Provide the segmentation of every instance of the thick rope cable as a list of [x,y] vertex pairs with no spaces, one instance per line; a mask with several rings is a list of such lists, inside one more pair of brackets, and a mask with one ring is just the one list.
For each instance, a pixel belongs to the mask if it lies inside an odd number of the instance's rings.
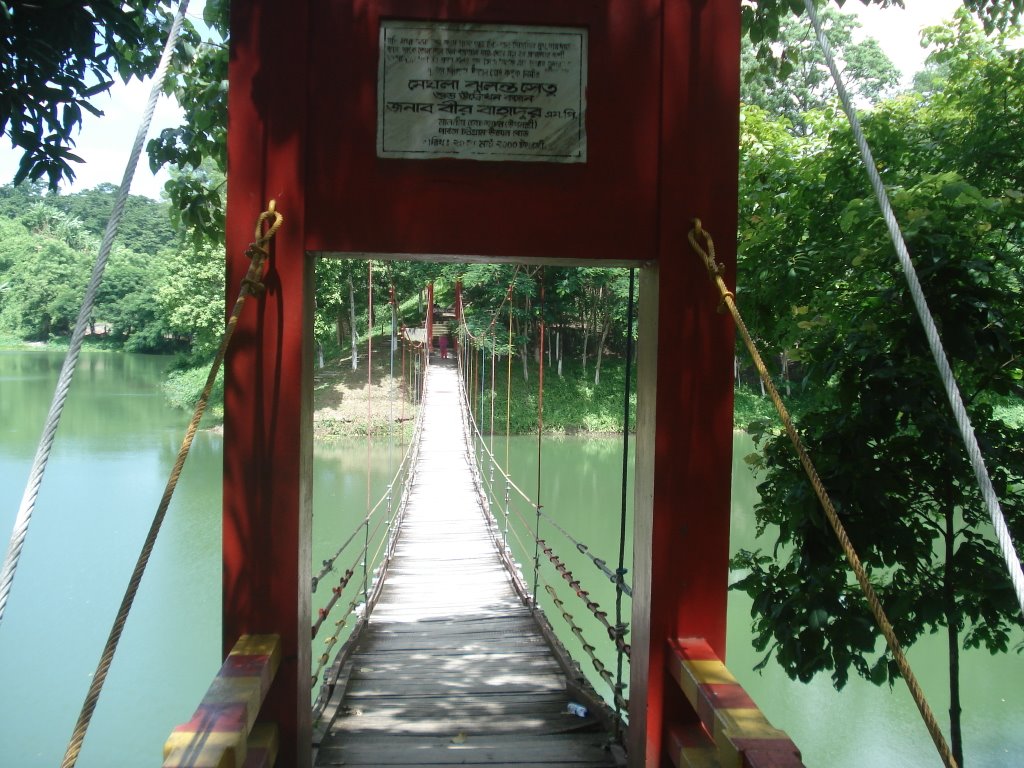
[[695,220],[693,229],[689,234],[690,244],[701,258],[732,317],[753,360],[766,389],[777,410],[792,444],[822,506],[828,520],[866,598],[869,608],[889,647],[937,749],[947,768],[956,768],[957,764],[920,686],[913,672],[862,563],[852,544],[825,488],[807,452],[777,389],[765,365],[736,305],[734,295],[728,288],[722,276],[724,267],[716,261],[712,237],[702,228],[699,220]]
[[145,139],[148,133],[158,98],[161,93],[171,57],[179,35],[189,0],[181,0],[154,76],[149,97],[99,250],[70,341],[68,352],[64,360],[44,427],[18,511],[0,575],[0,623],[3,618],[15,575],[64,407],[79,358],[84,338],[113,243],[117,233]]
[[1024,612],[1024,572],[978,443],[968,414],[905,242],[861,126],[836,64],[812,0],[804,0],[809,16],[849,121],[898,258],[908,284],[913,302],[925,332],[931,352],[938,369],[982,496],[997,537],[998,543],[1023,616]]
[[[261,280],[264,264],[268,257],[267,245],[281,225],[283,218],[275,209],[275,203],[271,200],[268,210],[260,214],[255,229],[254,241],[246,251],[251,261],[230,316],[204,387],[195,409],[130,580],[91,683],[60,768],[72,768],[76,763],[88,728],[133,603],[194,438],[214,387],[215,381],[236,327],[246,299],[263,291]],[[263,225],[269,220],[273,221],[264,233]]]
[[[630,585],[624,578],[625,573],[620,573],[609,568],[606,561],[598,557],[591,551],[589,546],[575,537],[559,523],[556,519],[541,508],[541,517],[566,538],[579,552],[585,556],[626,596],[632,597],[632,589]],[[506,481],[506,490],[513,490],[529,505],[536,510],[538,505],[530,496],[513,481],[507,470],[497,461],[492,451],[488,448],[476,423],[471,421],[470,427],[474,432],[475,439],[481,442],[484,455],[489,458],[496,469]]]

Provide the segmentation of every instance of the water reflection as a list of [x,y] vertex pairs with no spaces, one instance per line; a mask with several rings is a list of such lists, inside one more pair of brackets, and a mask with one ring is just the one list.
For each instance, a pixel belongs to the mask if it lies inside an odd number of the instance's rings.
[[[0,637],[0,764],[31,768],[58,764],[120,598],[177,451],[188,416],[165,408],[157,390],[166,359],[86,352],[61,428]],[[222,437],[203,431],[197,439],[140,593],[79,763],[82,768],[118,768],[156,759],[170,729],[189,716],[220,663],[220,500]],[[936,765],[934,749],[903,686],[890,691],[855,679],[839,694],[823,676],[806,686],[789,680],[772,664],[761,674],[750,671],[760,657],[750,646],[748,600],[734,593],[729,602],[728,665],[775,724],[791,733],[810,766],[837,768]],[[611,565],[618,557],[621,442],[561,437],[544,442],[540,492],[545,511]],[[39,351],[0,351],[0,529],[9,534],[63,356]],[[965,745],[970,768],[1021,765],[1024,746],[1021,657],[973,651],[963,657]],[[368,452],[364,442],[317,446],[314,458],[314,571],[363,517],[368,495],[375,503],[403,452],[382,438]],[[753,543],[754,482],[742,457],[751,451],[749,439],[739,436],[734,461],[733,548]],[[910,657],[941,720],[946,707],[943,637],[933,635],[911,648]],[[586,558],[562,542],[558,547],[593,597],[607,610],[615,603],[611,585]],[[515,477],[531,495],[536,495],[536,438],[513,438],[507,447]],[[606,631],[594,622],[583,626],[587,636],[602,640]],[[542,536],[557,543],[559,534],[542,523]],[[533,551],[519,548],[520,562],[532,563]],[[507,445],[497,438],[494,453],[504,458]],[[314,611],[330,592],[323,588],[315,598]],[[632,525],[627,525],[627,554],[632,552]],[[531,523],[533,511],[524,504],[519,512]],[[565,583],[548,571],[546,577],[559,588]],[[605,649],[605,663],[614,667],[614,655]],[[585,608],[572,611],[584,623]]]

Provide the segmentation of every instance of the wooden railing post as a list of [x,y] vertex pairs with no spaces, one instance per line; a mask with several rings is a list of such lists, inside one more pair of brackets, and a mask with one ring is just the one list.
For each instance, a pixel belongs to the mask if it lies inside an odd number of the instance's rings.
[[175,728],[165,744],[163,768],[269,768],[275,764],[278,750],[278,731],[276,725],[268,723],[255,724],[260,708],[278,670],[281,659],[281,644],[279,635],[243,635],[234,646],[191,719]]
[[774,728],[705,641],[701,639],[669,640],[667,657],[668,673],[675,680],[696,715],[691,722],[666,722],[665,742],[669,758],[677,768],[695,768],[709,766],[724,768],[804,768],[799,751],[784,731]]

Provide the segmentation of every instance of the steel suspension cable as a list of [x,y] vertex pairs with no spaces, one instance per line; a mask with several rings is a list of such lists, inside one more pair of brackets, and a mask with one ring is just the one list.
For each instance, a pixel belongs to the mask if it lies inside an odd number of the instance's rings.
[[485,388],[487,376],[487,368],[486,349],[485,345],[481,343],[480,347],[481,357],[481,364],[480,373],[481,371],[479,390],[479,401],[477,422],[481,422],[485,415],[484,406]]
[[[334,564],[337,559],[351,543],[362,528],[367,524],[381,507],[387,499],[386,492],[378,500],[363,519],[357,525],[348,538],[342,543],[331,557],[322,561],[322,570],[312,579],[312,591],[316,591],[319,581],[334,569]],[[391,477],[389,488],[393,486],[410,461],[414,445],[411,441],[397,469]]]
[[[632,597],[632,588],[622,575],[608,567],[606,561],[596,556],[585,543],[576,538],[553,517],[542,509],[541,517],[573,544],[577,551],[585,556],[619,589],[628,597]],[[530,507],[535,509],[537,504],[530,496],[513,481],[507,470],[498,463],[492,451],[484,444],[482,449],[494,464],[498,471],[506,479],[506,504],[508,504],[509,491],[514,490]],[[483,443],[483,438],[475,424],[471,424],[475,437]],[[527,525],[525,518],[516,510],[518,517]]]
[[495,411],[496,389],[496,369],[497,361],[496,338],[492,324],[491,335],[491,385],[489,393],[490,403],[490,415],[489,452],[491,457],[490,470],[490,484],[493,489],[495,465],[493,456],[494,444]]
[[[408,499],[409,483],[409,474],[414,474],[413,455],[418,447],[421,434],[423,415],[422,409],[418,414],[409,446],[401,464],[396,472],[395,479],[405,471],[406,475],[403,481],[403,493],[394,522],[396,529],[401,527]],[[361,550],[352,566],[343,573],[338,585],[334,587],[332,597],[326,607],[320,610],[317,621],[312,627],[311,635],[314,639],[336,604],[340,601],[342,593],[350,583],[355,570],[359,565],[359,559],[367,554]],[[354,599],[349,602],[345,615],[335,621],[335,631],[325,641],[325,650],[318,659],[318,664],[311,677],[311,685],[315,686],[318,678],[329,660],[329,650],[337,641],[348,619],[357,608],[358,602]],[[389,550],[382,562],[382,566],[391,559],[396,538],[383,537],[371,560],[375,562],[382,548],[387,545]],[[381,587],[382,573],[379,569],[373,587],[373,601],[375,601]],[[383,496],[375,508],[357,527],[353,537],[364,525],[368,526],[372,515],[383,501]],[[384,520],[380,520],[376,526],[373,536],[377,535]],[[372,600],[368,599],[364,601],[368,611]],[[368,589],[366,584],[362,584],[364,595]],[[313,580],[315,592],[317,578]],[[318,702],[318,706],[327,702]]]
[[929,347],[938,369],[982,496],[997,537],[998,542],[1021,612],[1024,617],[1024,572],[983,457],[953,371],[949,362],[904,239],[862,128],[835,62],[827,37],[822,28],[812,0],[803,0],[845,111],[908,285],[915,308],[923,326]]
[[[622,609],[623,590],[621,583],[627,572],[625,565],[625,545],[627,525],[627,517],[628,485],[627,480],[629,461],[630,406],[631,390],[631,369],[633,349],[632,339],[633,333],[634,308],[635,269],[631,267],[629,275],[629,292],[627,306],[627,321],[623,425],[623,450],[621,480],[621,496],[618,565],[616,571],[619,581],[616,585],[615,614],[615,630],[623,640],[628,626],[623,622]],[[616,669],[615,698],[616,714],[619,715],[619,702],[623,688],[623,651],[620,646],[617,654]]]
[[732,317],[749,351],[766,389],[781,418],[782,422],[831,526],[864,594],[873,617],[883,634],[937,749],[947,768],[956,768],[957,764],[907,659],[862,563],[807,452],[777,389],[737,308],[734,295],[727,287],[722,276],[722,268],[716,260],[713,241],[710,235],[702,229],[699,219],[694,221],[694,228],[689,234],[689,241],[702,260]]
[[[574,593],[605,631],[615,647],[619,665],[632,654],[620,625],[614,625],[608,620],[608,615],[583,587],[580,581],[547,542],[531,531],[524,515],[516,509],[516,514],[522,522],[525,530],[533,537],[535,548],[546,555],[555,571],[570,587]],[[584,638],[583,631],[551,585],[539,574],[539,569],[535,574],[537,586],[543,585],[572,632],[578,638],[585,653],[590,657],[597,672],[612,690],[616,706],[616,717],[620,722],[624,721],[622,710],[628,706],[622,695],[623,688],[595,653],[596,648]],[[495,464],[493,453],[488,447],[472,414],[472,395],[465,387],[460,386],[464,427],[470,431],[484,453],[490,460],[493,468]],[[505,565],[514,580],[521,579],[507,547],[508,536],[509,500],[506,494],[505,508],[498,506],[505,516],[506,530],[500,543],[495,539]],[[577,542],[546,513],[545,518],[577,545],[578,550],[589,555],[586,546]],[[524,552],[527,545],[513,527],[510,533]],[[476,477],[481,489],[481,499],[485,496],[484,489],[488,484],[478,470]],[[488,505],[484,510],[490,521],[499,522]],[[512,485],[510,477],[501,469],[506,478],[506,489]],[[605,572],[615,581],[617,575],[605,567]],[[515,489],[529,503],[529,498],[519,488]],[[602,566],[604,561],[594,560]]]
[[[372,371],[372,341],[374,328],[373,305],[373,261],[368,259],[368,330],[367,353],[367,424],[366,428],[367,456],[367,465],[366,469],[367,477],[367,508],[369,508],[372,496],[371,486],[372,478],[371,468],[372,464]],[[364,601],[367,597],[368,578],[366,558],[364,556],[363,565],[363,577]],[[366,549],[369,549],[369,526],[366,530]]]
[[[202,393],[198,401],[164,491],[109,635],[62,762],[62,768],[71,768],[76,763],[97,702],[111,665],[125,625],[189,451],[212,392],[217,375],[225,356],[246,299],[260,293],[263,287],[260,282],[264,264],[269,255],[266,247],[284,220],[275,210],[275,203],[271,201],[268,210],[260,214],[256,226],[254,241],[246,250],[251,262],[227,324]],[[263,224],[269,220],[273,221],[268,230],[263,232]]]
[[536,524],[535,537],[537,541],[535,550],[534,567],[533,604],[537,605],[537,589],[539,574],[539,560],[540,524],[542,507],[541,500],[543,413],[544,344],[544,332],[545,328],[544,319],[545,300],[544,269],[541,266],[539,329],[540,335],[538,385],[537,449],[537,480],[536,503]]
[[507,363],[506,396],[506,430],[505,441],[506,457],[505,468],[509,467],[510,463],[510,420],[511,398],[512,365],[513,343],[513,307],[512,292],[513,288],[511,283],[508,290],[509,310],[508,356]]
[[62,367],[15,521],[0,575],[0,623],[3,618],[42,482],[60,421],[80,355],[81,349],[111,249],[119,227],[145,139],[150,127],[158,98],[162,91],[167,71],[183,23],[189,0],[182,0],[175,16],[154,76],[149,96],[101,243],[99,253],[90,277]]

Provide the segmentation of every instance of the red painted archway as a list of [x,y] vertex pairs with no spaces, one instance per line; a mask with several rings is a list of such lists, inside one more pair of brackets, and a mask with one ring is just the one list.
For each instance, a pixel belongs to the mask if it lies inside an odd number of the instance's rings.
[[[685,238],[694,216],[715,236],[719,255],[731,275],[735,249],[738,127],[739,2],[730,0],[236,0],[232,3],[229,120],[228,285],[237,286],[248,265],[244,255],[257,215],[273,197],[286,221],[274,241],[265,297],[242,318],[227,365],[223,528],[225,653],[242,632],[281,633],[285,659],[263,713],[282,726],[281,766],[309,765],[312,298],[312,253],[359,257],[573,262],[582,260],[642,265],[639,417],[638,426],[630,758],[633,765],[659,765],[664,721],[688,716],[678,691],[665,684],[667,640],[699,635],[724,658],[732,427],[732,329]],[[567,99],[540,113],[505,111],[522,120],[518,128],[480,117],[475,124],[433,122],[422,136],[413,128],[381,133],[382,120],[418,110],[381,84],[380,50],[391,34],[415,37],[420,26],[454,31],[449,39],[476,40],[467,22],[482,24],[487,46],[531,49],[540,60],[570,59],[557,88]],[[458,70],[456,43],[447,43],[422,79],[459,80],[454,92],[491,75]],[[534,119],[543,127],[549,113],[576,132],[577,143],[554,147],[559,162],[541,156],[552,145],[528,125]],[[451,82],[420,84],[405,90],[440,92],[431,109],[440,111]],[[475,85],[474,115],[488,115],[481,92],[493,87]],[[544,89],[544,77],[526,72],[532,88]],[[463,143],[431,154],[447,137]],[[444,120],[459,118],[458,94]],[[529,105],[527,86],[520,84],[516,93]],[[487,156],[498,140],[503,151]]]

